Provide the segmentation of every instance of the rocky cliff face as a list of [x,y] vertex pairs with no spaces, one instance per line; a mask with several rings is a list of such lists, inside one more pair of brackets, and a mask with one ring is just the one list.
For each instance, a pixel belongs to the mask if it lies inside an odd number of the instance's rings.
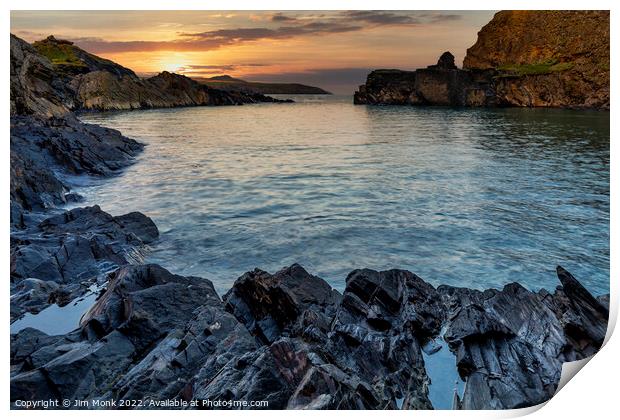
[[449,55],[435,66],[413,72],[379,70],[370,74],[367,81],[355,94],[355,103],[366,104],[383,104],[485,106],[556,107],[609,109],[609,12],[581,11],[504,11],[496,14],[492,21],[479,31],[477,43],[468,50],[461,71],[449,65]]
[[515,106],[527,106],[609,108],[610,56],[609,11],[503,11],[496,14],[492,20],[479,31],[477,43],[468,49],[463,65],[463,69],[493,69],[499,72],[495,85],[496,95],[500,104]]
[[68,114],[69,110],[64,102],[61,90],[57,84],[57,75],[51,63],[44,57],[40,55],[26,42],[11,34],[10,39],[10,115],[25,114],[32,114],[47,117],[59,117]]
[[[17,74],[12,79],[16,79],[15,98],[20,97],[18,90],[38,89],[30,96],[36,96],[38,101],[49,97],[50,104],[45,104],[46,111],[41,114],[49,114],[57,116],[63,111],[103,110],[121,110],[186,106],[231,105],[261,102],[282,102],[261,94],[236,91],[223,91],[202,85],[184,76],[168,72],[164,72],[148,79],[141,79],[131,70],[110,61],[84,51],[69,41],[56,39],[52,36],[30,45],[11,34],[12,49],[11,54]],[[28,101],[27,96],[24,100],[18,101],[15,106],[36,101]],[[61,110],[52,109],[52,105],[61,106]]]

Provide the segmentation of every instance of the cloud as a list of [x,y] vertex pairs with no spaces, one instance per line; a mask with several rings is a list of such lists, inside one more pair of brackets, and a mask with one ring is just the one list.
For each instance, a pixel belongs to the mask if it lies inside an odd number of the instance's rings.
[[439,12],[355,11],[343,11],[330,14],[313,14],[290,16],[280,12],[270,15],[270,22],[261,27],[241,27],[220,29],[202,32],[180,32],[177,39],[162,41],[107,41],[102,39],[92,38],[71,39],[79,46],[93,53],[110,53],[163,50],[182,51],[208,51],[231,45],[264,40],[285,39],[307,36],[317,36],[360,31],[367,29],[388,26],[418,26],[456,20],[462,17],[457,14],[447,14]]
[[268,28],[264,27],[254,28],[245,28],[225,29],[196,33],[183,33],[179,35],[197,42],[218,42],[222,45],[228,45],[234,43],[267,39],[283,39],[306,35],[313,35],[348,32],[362,30],[363,26],[356,26],[336,21],[315,21],[300,25],[288,26],[282,26],[275,28]]
[[438,12],[440,13],[426,13],[421,15],[427,22],[432,23],[440,23],[454,21],[462,19],[462,15],[456,14],[448,14]]
[[368,11],[364,10],[362,11],[350,11],[342,12],[345,16],[354,21],[359,22],[364,22],[376,25],[416,25],[421,23],[421,20],[416,15],[391,12],[373,11]]

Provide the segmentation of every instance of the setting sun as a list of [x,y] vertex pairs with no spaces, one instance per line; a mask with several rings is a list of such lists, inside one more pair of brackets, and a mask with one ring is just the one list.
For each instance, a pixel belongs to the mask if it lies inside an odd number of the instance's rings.
[[183,68],[189,64],[189,60],[184,54],[176,53],[169,53],[158,62],[158,66],[162,71],[175,72],[180,72]]

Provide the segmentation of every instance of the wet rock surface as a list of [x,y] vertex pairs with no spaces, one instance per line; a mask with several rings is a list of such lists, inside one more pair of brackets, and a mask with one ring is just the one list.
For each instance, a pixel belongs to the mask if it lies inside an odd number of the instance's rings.
[[26,312],[37,313],[54,302],[62,306],[81,294],[101,275],[114,270],[118,267],[141,262],[147,245],[157,239],[159,231],[151,219],[139,213],[132,213],[118,217],[114,217],[104,212],[97,206],[82,208],[77,208],[48,217],[36,225],[15,231],[11,234],[11,318],[15,319]]
[[546,401],[554,394],[560,376],[562,363],[580,359],[593,355],[603,342],[609,313],[575,278],[562,268],[558,266],[558,274],[561,284],[553,294],[543,290],[537,293],[530,292],[517,283],[508,284],[503,290],[489,290],[482,292],[443,286],[437,290],[445,296],[446,307],[451,308],[446,324],[447,328],[445,338],[456,355],[459,372],[467,381],[460,407],[466,409],[480,409],[487,408],[500,409],[526,407]]
[[80,122],[71,116],[60,119],[45,119],[33,116],[12,116],[10,142],[11,177],[10,190],[11,201],[16,207],[11,219],[12,224],[19,227],[25,223],[22,219],[23,211],[42,210],[74,201],[78,198],[70,193],[71,186],[70,175],[109,176],[116,174],[123,168],[133,163],[135,156],[143,149],[143,145],[134,140],[122,136],[118,131]]
[[499,409],[531,406],[551,398],[560,379],[561,363],[590,356],[602,345],[609,311],[564,269],[557,268],[561,284],[554,292],[530,292],[516,283],[499,290],[478,291],[447,286],[434,287],[410,272],[398,269],[381,272],[365,269],[351,272],[342,296],[297,264],[272,274],[257,269],[241,276],[221,301],[208,279],[177,276],[156,265],[127,265],[109,274],[106,289],[83,317],[80,328],[63,336],[50,336],[29,328],[11,336],[11,399],[66,398],[135,399],[147,402],[143,409],[162,400],[199,401],[198,408],[228,408],[209,405],[203,401],[268,401],[268,408],[399,409],[432,409],[428,394],[430,379],[425,369],[422,347],[441,333],[455,356],[459,374],[466,384],[464,394],[456,398],[458,409]]

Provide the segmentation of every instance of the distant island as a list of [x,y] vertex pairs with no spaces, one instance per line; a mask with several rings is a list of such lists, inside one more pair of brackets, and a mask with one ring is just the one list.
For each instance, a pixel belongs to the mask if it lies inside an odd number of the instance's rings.
[[305,85],[297,83],[269,83],[248,81],[226,75],[221,75],[208,78],[193,78],[198,82],[204,85],[226,91],[238,91],[247,93],[270,94],[332,94],[332,93],[318,87]]

